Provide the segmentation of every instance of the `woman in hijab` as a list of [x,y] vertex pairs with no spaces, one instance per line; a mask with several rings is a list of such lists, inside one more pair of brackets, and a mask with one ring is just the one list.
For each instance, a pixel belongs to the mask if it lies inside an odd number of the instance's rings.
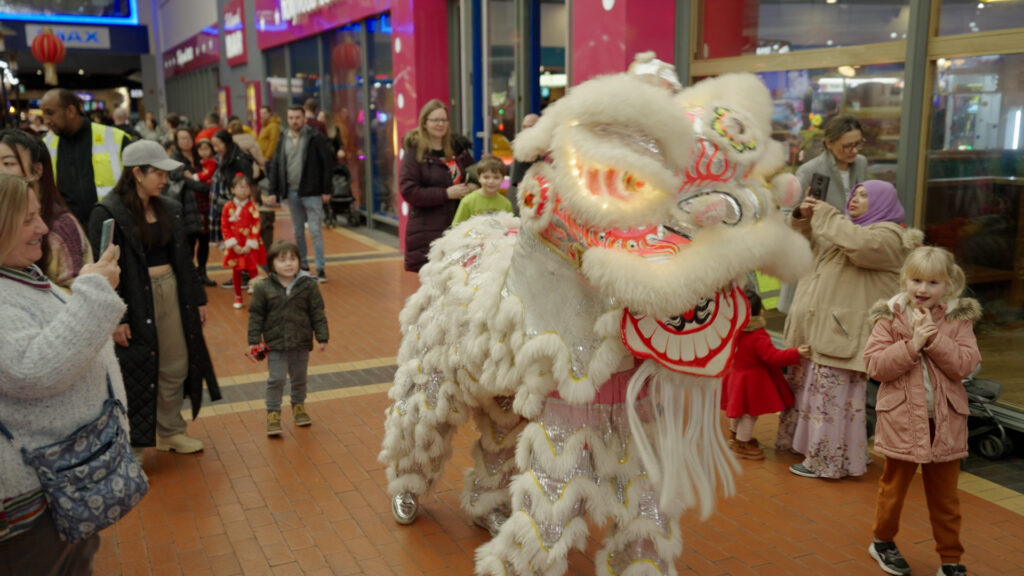
[[785,327],[785,342],[788,347],[810,344],[812,354],[786,376],[797,402],[781,416],[776,448],[792,450],[805,456],[802,462],[791,466],[790,471],[798,476],[833,478],[863,475],[868,464],[865,413],[866,378],[862,353],[871,329],[868,312],[875,302],[896,292],[901,265],[909,252],[923,240],[923,234],[902,224],[905,215],[894,186],[888,182],[873,180],[854,185],[846,197],[845,214],[826,202],[807,197],[790,217],[790,225],[811,241],[816,264],[812,273],[801,279]]

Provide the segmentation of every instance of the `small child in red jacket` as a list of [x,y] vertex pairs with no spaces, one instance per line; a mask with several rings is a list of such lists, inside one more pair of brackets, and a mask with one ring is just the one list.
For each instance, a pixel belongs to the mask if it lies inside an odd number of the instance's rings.
[[201,140],[196,145],[196,151],[199,156],[202,169],[196,176],[196,179],[206,184],[210,184],[217,169],[218,165],[212,145],[209,140]]
[[721,406],[730,420],[730,446],[735,454],[741,459],[762,460],[765,456],[756,439],[752,438],[753,429],[759,415],[780,412],[794,404],[794,398],[782,374],[781,367],[798,364],[801,357],[808,358],[811,350],[807,345],[781,350],[775,348],[766,330],[762,302],[757,293],[746,289],[745,294],[750,304],[751,319],[738,338],[736,351],[730,368],[723,378],[723,386]]
[[968,455],[968,397],[962,382],[982,361],[972,326],[981,316],[981,305],[974,299],[960,297],[965,285],[965,275],[950,252],[936,247],[919,247],[908,255],[901,271],[901,292],[887,301],[880,301],[870,310],[874,326],[863,353],[868,376],[881,382],[876,403],[877,420],[874,449],[886,458],[880,479],[872,541],[868,551],[886,573],[897,575],[910,574],[911,570],[894,543],[904,500],[919,464],[937,552],[941,559],[939,576],[966,576],[967,570],[960,562],[964,549],[959,537],[961,521],[958,493],[959,461]]
[[221,229],[225,238],[223,267],[233,270],[232,282],[235,293],[234,309],[243,308],[241,272],[247,271],[251,280],[255,280],[258,274],[257,267],[266,264],[266,252],[261,240],[260,229],[260,215],[258,206],[251,200],[252,188],[248,176],[238,172],[232,180],[231,191],[233,199],[226,204],[221,213]]

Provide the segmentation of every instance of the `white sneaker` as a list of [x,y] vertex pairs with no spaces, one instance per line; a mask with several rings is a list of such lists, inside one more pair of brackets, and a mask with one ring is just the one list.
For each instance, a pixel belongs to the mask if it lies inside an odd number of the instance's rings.
[[163,451],[172,451],[181,454],[189,454],[201,451],[203,450],[203,443],[199,440],[189,437],[184,434],[177,434],[177,435],[166,437],[157,436],[156,449]]

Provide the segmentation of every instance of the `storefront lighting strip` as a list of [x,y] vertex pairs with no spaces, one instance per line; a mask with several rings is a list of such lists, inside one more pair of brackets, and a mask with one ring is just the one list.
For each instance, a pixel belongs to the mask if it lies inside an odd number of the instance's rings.
[[54,23],[77,24],[120,25],[139,25],[137,0],[128,0],[131,16],[125,17],[91,16],[84,16],[38,13],[6,13],[1,16],[4,21],[39,22]]

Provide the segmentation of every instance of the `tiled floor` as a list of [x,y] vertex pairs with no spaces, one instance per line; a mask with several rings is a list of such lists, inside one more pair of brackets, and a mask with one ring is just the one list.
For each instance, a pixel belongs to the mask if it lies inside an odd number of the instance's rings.
[[[244,357],[246,312],[232,310],[230,290],[209,289],[211,314],[206,333],[226,399],[206,406],[189,431],[207,444],[204,453],[185,457],[149,450],[144,459],[152,490],[137,509],[104,534],[94,573],[98,575],[175,574],[198,575],[268,574],[471,575],[473,551],[488,538],[458,507],[463,471],[469,464],[470,427],[456,434],[453,459],[434,491],[422,503],[422,513],[413,526],[399,527],[392,519],[381,466],[376,461],[398,341],[397,315],[405,297],[417,288],[417,278],[404,272],[392,238],[377,236],[381,243],[343,228],[327,232],[328,283],[323,285],[332,332],[328,351],[312,355],[309,406],[314,426],[297,430],[286,413],[284,435],[271,440],[265,436],[262,388],[265,367]],[[866,552],[880,464],[871,465],[865,477],[837,482],[796,478],[785,469],[798,457],[769,451],[765,462],[744,462],[736,496],[722,501],[717,512],[707,523],[688,517],[683,520],[684,553],[677,565],[681,575],[805,574],[881,574]],[[970,474],[962,475],[965,561],[973,574],[1024,574],[1024,496]],[[938,569],[920,483],[911,489],[898,542],[916,574],[932,574]],[[572,554],[569,574],[594,574],[593,555],[602,536],[595,526],[586,551]],[[764,444],[774,435],[772,418],[763,418],[755,432]],[[278,224],[279,237],[291,236],[287,219]]]

